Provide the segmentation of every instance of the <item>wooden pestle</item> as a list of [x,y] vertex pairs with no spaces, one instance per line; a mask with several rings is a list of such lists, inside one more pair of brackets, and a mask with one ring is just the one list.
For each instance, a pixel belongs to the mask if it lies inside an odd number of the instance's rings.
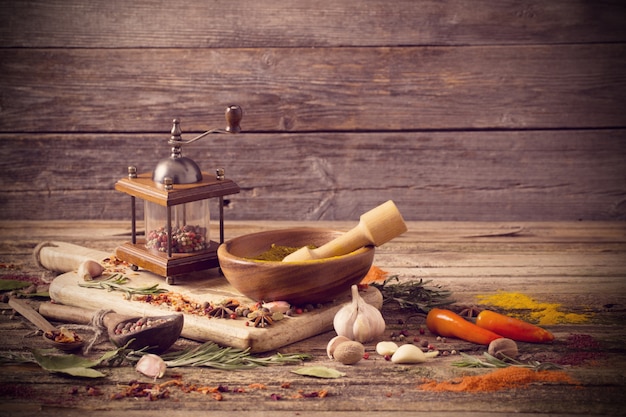
[[343,255],[347,254],[364,246],[369,245],[379,246],[407,231],[407,228],[402,216],[393,201],[390,200],[361,215],[360,220],[358,225],[344,234],[318,248],[312,249],[305,247],[299,249],[284,258],[282,262],[294,262],[326,258]]

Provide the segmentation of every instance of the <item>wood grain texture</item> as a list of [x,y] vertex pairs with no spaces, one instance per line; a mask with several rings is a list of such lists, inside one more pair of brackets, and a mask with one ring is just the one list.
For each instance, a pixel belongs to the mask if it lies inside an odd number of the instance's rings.
[[622,18],[626,10],[622,1],[555,0],[547,2],[504,0],[495,2],[484,0],[472,1],[470,7],[465,0],[424,1],[398,0],[391,5],[385,0],[361,0],[357,3],[344,3],[331,0],[305,1],[301,0],[211,1],[196,0],[181,2],[155,3],[149,0],[134,1],[132,6],[123,0],[98,1],[80,0],[53,0],[45,2],[25,1],[0,3],[0,37],[7,47],[25,47],[131,48],[140,47],[164,48],[311,47],[348,46],[512,44],[603,42],[623,41],[626,34]]
[[169,132],[172,117],[181,117],[183,130],[199,132],[224,125],[223,110],[234,102],[244,108],[243,129],[247,131],[370,131],[567,128],[608,128],[626,126],[626,46],[622,44],[598,45],[437,47],[201,49],[96,49],[0,49],[0,88],[4,110],[0,114],[0,125],[3,132]]
[[[512,391],[465,393],[425,392],[416,387],[422,379],[445,381],[468,374],[483,374],[490,370],[458,368],[452,365],[460,356],[451,355],[418,365],[394,365],[375,354],[375,342],[365,345],[370,358],[352,366],[344,366],[327,358],[325,348],[335,332],[327,332],[280,349],[282,353],[306,352],[315,356],[313,361],[305,364],[331,367],[346,373],[345,377],[334,380],[324,380],[296,375],[290,372],[302,365],[267,367],[237,372],[189,367],[169,369],[161,383],[179,377],[186,385],[242,387],[245,392],[225,392],[223,402],[199,393],[186,393],[172,386],[170,398],[157,401],[144,401],[133,398],[111,400],[129,381],[141,378],[131,367],[102,368],[108,376],[91,384],[49,373],[34,365],[3,365],[3,395],[0,401],[4,411],[17,416],[95,415],[106,416],[138,416],[153,411],[181,417],[210,409],[212,415],[228,416],[241,411],[242,405],[254,404],[256,414],[284,417],[299,414],[349,417],[387,415],[392,416],[483,416],[488,402],[490,416],[503,417],[521,413],[528,416],[581,415],[591,416],[622,415],[625,405],[624,306],[626,302],[626,228],[624,222],[408,222],[408,232],[377,249],[375,264],[391,274],[398,274],[401,282],[422,278],[453,292],[456,307],[478,303],[476,295],[491,295],[499,292],[521,292],[537,301],[560,304],[559,311],[587,314],[592,318],[588,323],[551,325],[547,327],[557,337],[553,344],[518,344],[523,356],[549,363],[570,354],[581,354],[581,348],[569,347],[570,336],[600,343],[601,348],[591,348],[594,359],[565,369],[582,384],[576,387],[560,384],[536,384]],[[36,244],[51,237],[109,252],[128,236],[119,235],[128,228],[127,222],[97,221],[0,221],[0,262],[14,267],[1,269],[0,273],[38,276],[43,272],[33,262],[32,251]],[[387,324],[385,338],[404,330],[445,350],[480,356],[485,348],[451,338],[441,341],[428,331],[423,336],[418,333],[424,317],[410,314],[391,303],[385,303],[382,311]],[[32,330],[20,317],[11,318],[9,307],[0,303],[6,314],[0,314],[0,352],[26,352],[30,348],[41,348],[41,338],[26,337]],[[301,222],[235,221],[226,229],[230,237],[259,231],[298,226],[318,226],[347,231],[355,222]],[[299,389],[306,393],[328,390],[327,398],[292,398]],[[173,349],[195,346],[190,341],[179,339]],[[96,386],[103,395],[91,395],[84,385]],[[93,353],[94,357],[111,347],[103,343]],[[253,383],[263,384],[268,389],[253,389]],[[281,394],[281,401],[271,400],[271,394]]]
[[244,107],[243,136],[210,139],[191,148],[188,153],[207,171],[222,166],[243,190],[229,201],[227,219],[348,220],[388,199],[394,199],[409,220],[624,220],[626,187],[626,26],[622,25],[626,5],[619,1],[556,0],[548,2],[525,1],[407,0],[362,0],[350,5],[330,0],[240,1],[185,2],[53,0],[45,1],[0,1],[0,166],[8,179],[0,193],[0,215],[6,219],[128,219],[128,202],[112,188],[131,162],[147,172],[164,155],[172,118],[180,117],[185,137],[224,125],[223,109],[234,102]]
[[[593,131],[476,132],[302,134],[247,134],[211,138],[209,142],[190,145],[186,152],[208,172],[224,166],[228,178],[234,179],[242,191],[230,197],[225,216],[227,220],[355,220],[363,213],[389,199],[394,200],[407,220],[579,220],[625,220],[626,149],[620,131],[599,130]],[[128,165],[137,165],[139,172],[149,172],[169,151],[164,137],[156,135],[62,135],[48,134],[33,139],[26,135],[0,135],[0,167],[9,179],[0,193],[1,218],[44,219],[130,219],[130,197],[113,190],[115,182],[125,176]]]

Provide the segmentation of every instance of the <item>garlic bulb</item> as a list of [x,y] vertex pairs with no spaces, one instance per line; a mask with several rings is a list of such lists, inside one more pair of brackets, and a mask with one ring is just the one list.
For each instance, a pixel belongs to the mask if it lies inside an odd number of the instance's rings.
[[384,333],[386,324],[380,311],[375,307],[366,303],[359,294],[357,285],[351,286],[352,302],[343,306],[334,316],[333,325],[337,334],[362,343],[370,342]]

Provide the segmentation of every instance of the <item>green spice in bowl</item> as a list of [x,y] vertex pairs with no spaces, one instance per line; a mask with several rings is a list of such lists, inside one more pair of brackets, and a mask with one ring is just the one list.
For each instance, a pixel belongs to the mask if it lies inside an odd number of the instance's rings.
[[272,247],[290,250],[287,248],[298,249],[305,246],[319,247],[339,236],[342,232],[320,228],[289,228],[255,233],[241,236],[228,241],[220,246],[217,253],[221,269],[226,278],[233,287],[246,296],[257,301],[285,301],[296,305],[329,302],[348,292],[353,284],[359,283],[369,270],[373,262],[375,250],[373,246],[366,246],[345,255],[328,258],[295,262],[283,262],[280,255],[274,260],[261,260],[256,258],[272,252]]

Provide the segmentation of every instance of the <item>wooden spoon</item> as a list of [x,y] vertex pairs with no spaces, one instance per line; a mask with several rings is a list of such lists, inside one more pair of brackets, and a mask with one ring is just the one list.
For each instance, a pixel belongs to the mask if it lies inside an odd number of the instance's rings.
[[63,351],[70,352],[78,349],[83,346],[84,342],[77,334],[74,341],[66,341],[68,342],[56,341],[54,338],[61,333],[61,330],[55,327],[23,300],[15,298],[10,298],[8,304],[16,311],[44,332],[43,339],[50,345]]
[[284,258],[282,262],[294,262],[326,258],[343,255],[347,254],[364,246],[369,245],[379,246],[407,231],[407,227],[399,211],[393,201],[390,200],[361,215],[359,224],[354,228],[344,234],[316,249],[312,249],[305,247],[299,249]]
[[[179,338],[183,328],[184,322],[184,314],[176,314],[152,317],[132,317],[111,312],[104,315],[102,320],[111,341],[117,346],[125,346],[130,342],[128,347],[135,350],[146,348],[151,352],[160,353],[165,351]],[[40,314],[58,320],[80,323],[89,323],[96,312],[78,307],[52,303],[42,303],[39,308]],[[154,325],[146,327],[140,330],[125,332],[118,331],[119,326],[123,326],[127,323],[135,323],[140,319],[153,321]]]

